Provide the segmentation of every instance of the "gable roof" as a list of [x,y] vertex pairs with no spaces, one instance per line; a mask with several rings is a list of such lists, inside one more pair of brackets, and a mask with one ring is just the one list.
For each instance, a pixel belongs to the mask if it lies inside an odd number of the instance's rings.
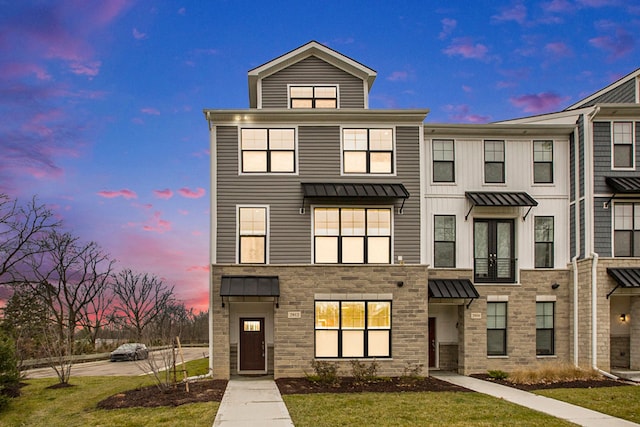
[[[612,90],[640,76],[640,67],[632,72],[621,78],[611,84],[584,98],[563,110],[563,111],[572,110],[585,106],[595,99]],[[636,97],[638,97],[637,92],[638,89],[636,88]],[[635,102],[640,102],[638,98]]]
[[369,91],[377,75],[376,71],[350,58],[315,41],[311,41],[268,62],[248,71],[250,105],[257,105],[257,82],[310,56],[315,56],[332,65],[367,82]]

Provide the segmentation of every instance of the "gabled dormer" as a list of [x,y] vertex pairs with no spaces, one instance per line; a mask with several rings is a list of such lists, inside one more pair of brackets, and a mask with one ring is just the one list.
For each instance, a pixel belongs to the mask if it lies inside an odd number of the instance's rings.
[[564,111],[579,109],[580,108],[593,106],[597,104],[640,104],[640,68],[639,68],[602,89],[566,108]]
[[377,74],[374,70],[315,41],[312,41],[296,49],[249,71],[248,75],[250,108],[271,109],[368,109],[368,94]]

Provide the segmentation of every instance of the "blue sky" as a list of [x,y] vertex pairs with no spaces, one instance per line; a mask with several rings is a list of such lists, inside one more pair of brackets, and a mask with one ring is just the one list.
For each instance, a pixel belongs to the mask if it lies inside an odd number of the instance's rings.
[[119,262],[117,267],[152,273],[163,279],[189,307],[206,310],[208,286],[209,200],[209,136],[202,109],[248,108],[247,71],[314,39],[378,71],[370,96],[370,108],[430,108],[427,122],[483,123],[560,110],[640,67],[640,0],[460,1],[218,1],[138,1],[110,0],[0,1],[0,191],[25,201],[35,195],[61,218],[67,228],[86,241],[96,241]]

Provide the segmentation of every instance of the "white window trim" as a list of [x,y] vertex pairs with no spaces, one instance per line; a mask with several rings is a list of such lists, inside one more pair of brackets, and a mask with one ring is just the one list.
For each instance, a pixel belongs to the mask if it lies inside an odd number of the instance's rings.
[[[430,175],[429,179],[432,186],[456,186],[458,178],[457,167],[456,143],[456,138],[451,138],[441,137],[439,138],[431,138],[429,145],[429,154],[428,152],[429,159]],[[453,169],[454,176],[454,180],[451,182],[434,181],[433,170],[433,165],[435,161],[433,155],[433,142],[436,140],[449,140],[453,142],[453,149],[454,157],[453,161],[454,171]]]
[[[531,140],[530,148],[530,152],[532,156],[531,161],[532,168],[531,169],[531,183],[532,187],[552,187],[556,186],[557,175],[556,172],[556,140],[554,139],[538,139],[534,140]],[[552,182],[548,183],[536,183],[535,180],[535,161],[535,155],[534,150],[536,141],[551,141],[552,145]]]
[[[268,126],[270,125],[262,126],[257,125],[243,126],[237,126],[237,133],[238,137],[237,150],[238,148],[237,158],[238,176],[299,176],[299,166],[298,133],[298,125],[288,125],[280,124],[277,126]],[[243,172],[242,167],[242,129],[267,129],[267,131],[271,129],[294,129],[294,172]]]
[[310,228],[311,254],[310,264],[315,265],[334,265],[338,266],[345,265],[351,266],[368,265],[380,265],[380,264],[344,264],[340,263],[330,264],[317,264],[314,262],[315,258],[315,220],[314,222],[316,208],[325,209],[343,209],[341,208],[350,209],[391,209],[391,221],[390,228],[391,226],[390,245],[390,264],[381,264],[383,265],[393,265],[395,260],[394,251],[394,238],[395,230],[394,226],[395,216],[395,207],[392,205],[352,205],[347,204],[343,205],[310,205],[310,220],[311,224]]
[[[391,124],[379,123],[374,126],[361,124],[355,124],[347,126],[340,126],[340,172],[341,176],[350,177],[375,177],[379,176],[388,177],[397,176],[397,161],[396,126]],[[392,137],[392,173],[387,174],[377,173],[344,173],[344,148],[343,133],[344,129],[364,129],[368,130],[375,129],[391,129],[393,134]]]
[[[637,145],[636,136],[636,121],[630,118],[630,119],[611,120],[610,125],[610,139],[611,143],[610,147],[611,155],[611,170],[620,171],[636,171],[636,143]],[[614,137],[614,123],[631,123],[632,127],[631,131],[632,141],[632,167],[615,167],[614,150],[615,150]]]
[[[287,109],[292,110],[316,110],[317,108],[302,109],[302,108],[293,109],[291,106],[291,95],[290,88],[293,87],[336,87],[336,110],[340,109],[340,85],[336,83],[288,83],[287,86]],[[328,109],[319,109],[322,110],[335,110],[327,108]]]
[[244,205],[236,205],[236,213],[235,217],[236,223],[236,233],[234,246],[235,248],[235,264],[240,264],[239,242],[240,240],[240,208],[266,208],[265,214],[266,218],[265,219],[266,222],[265,227],[265,265],[270,263],[270,205],[248,204],[249,205],[242,204]]
[[[494,139],[488,138],[482,140],[482,186],[495,186],[502,187],[507,186],[508,179],[507,174],[507,144],[505,139]],[[503,153],[504,177],[504,182],[498,182],[494,183],[486,182],[486,178],[485,167],[487,162],[486,159],[486,154],[485,143],[488,141],[501,141],[503,144]]]
[[611,205],[611,226],[610,249],[610,257],[620,260],[621,259],[630,259],[634,257],[617,256],[616,258],[615,251],[615,230],[616,232],[615,223],[615,211],[617,203],[626,204],[640,204],[640,199],[622,199],[617,201],[613,199],[613,203]]

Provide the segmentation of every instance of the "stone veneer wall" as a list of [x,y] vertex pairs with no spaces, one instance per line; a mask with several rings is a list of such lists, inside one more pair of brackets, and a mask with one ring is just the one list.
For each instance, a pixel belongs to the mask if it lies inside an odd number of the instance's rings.
[[444,370],[457,370],[458,366],[458,345],[449,343],[441,343],[439,346],[439,369]]
[[610,343],[610,364],[612,368],[630,368],[630,336],[611,336]]
[[[551,362],[567,362],[569,358],[569,333],[571,306],[569,299],[570,270],[520,270],[520,284],[498,285],[475,284],[481,298],[472,303],[468,310],[463,305],[459,309],[459,324],[464,326],[459,328],[459,338],[460,354],[458,371],[464,374],[481,373],[496,369],[510,371],[527,366],[535,366],[540,363]],[[486,308],[488,296],[507,297],[507,356],[486,356]],[[536,296],[555,296],[555,356],[536,357]],[[554,290],[550,287],[555,282],[561,286]]]
[[630,299],[631,304],[630,317],[630,369],[635,370],[640,370],[640,296],[633,296]]
[[[314,296],[348,299],[374,299],[392,297],[392,342],[391,346],[392,358],[377,358],[379,375],[390,376],[401,375],[407,366],[421,364],[426,367],[428,363],[427,267],[419,265],[252,265],[214,265],[212,270],[213,288],[211,294],[211,304],[213,315],[213,377],[226,379],[230,377],[229,307],[221,307],[220,294],[220,280],[222,275],[249,275],[278,276],[280,284],[279,308],[274,308],[274,350],[273,373],[275,378],[286,377],[301,377],[310,371],[310,364],[314,357]],[[343,375],[351,373],[349,360],[330,359],[338,364]],[[300,313],[300,318],[289,318],[289,312]],[[402,287],[397,286],[397,282],[404,282]]]

